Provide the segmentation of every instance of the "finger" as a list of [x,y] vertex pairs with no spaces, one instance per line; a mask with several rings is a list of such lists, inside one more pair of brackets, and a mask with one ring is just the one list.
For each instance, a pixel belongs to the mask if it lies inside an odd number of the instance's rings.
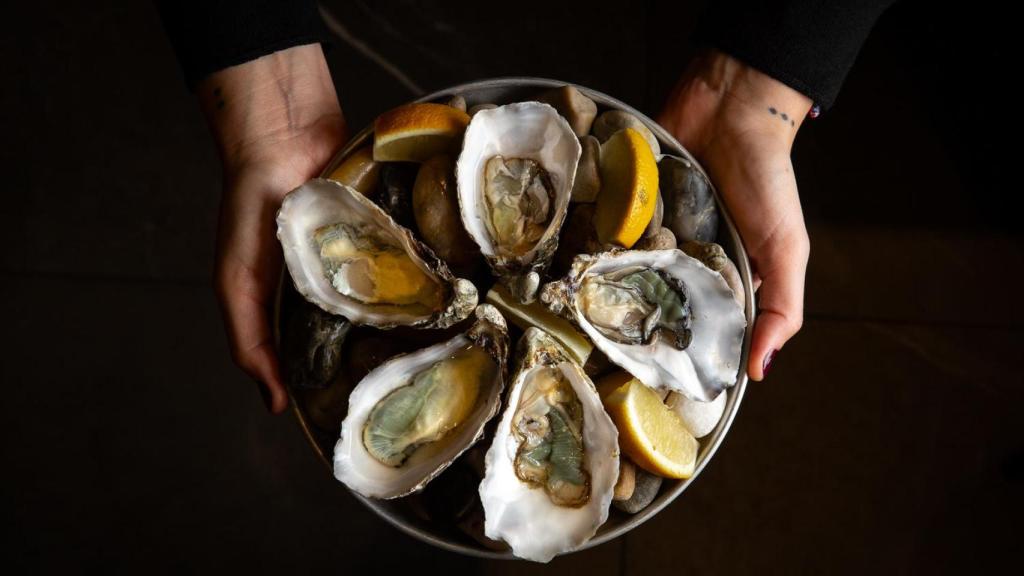
[[760,381],[765,377],[777,353],[802,328],[804,283],[808,251],[807,242],[798,235],[795,239],[782,242],[767,256],[755,262],[763,277],[758,296],[758,316],[755,324],[748,367],[748,373],[753,380]]
[[245,267],[226,262],[219,274],[218,289],[233,359],[238,366],[264,388],[263,394],[268,409],[273,413],[281,413],[288,405],[288,396],[281,377],[270,324],[268,305],[270,296],[255,276]]
[[267,407],[272,413],[279,413],[287,407],[288,397],[281,377],[271,329],[270,312],[281,268],[281,259],[271,227],[273,222],[273,205],[266,203],[255,206],[240,201],[244,196],[240,194],[229,194],[225,198],[222,206],[217,246],[218,255],[215,282],[234,362],[261,386]]

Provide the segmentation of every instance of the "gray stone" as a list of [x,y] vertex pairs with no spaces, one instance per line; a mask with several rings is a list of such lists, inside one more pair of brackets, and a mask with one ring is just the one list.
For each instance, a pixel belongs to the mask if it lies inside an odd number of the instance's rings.
[[706,266],[715,271],[721,271],[728,261],[728,259],[723,248],[715,243],[692,240],[690,241],[684,241],[679,244],[679,248],[688,255],[699,260]]
[[469,236],[463,225],[457,200],[453,158],[447,155],[439,155],[420,165],[413,187],[412,196],[412,209],[415,222],[420,236],[427,245],[459,275],[471,274],[479,263],[480,255],[477,245]]
[[656,475],[652,474],[637,466],[635,469],[635,484],[633,492],[631,496],[628,500],[620,501],[613,500],[612,504],[617,508],[627,513],[634,514],[639,512],[651,504],[656,497],[662,484],[663,479]]
[[646,238],[654,236],[658,234],[662,227],[664,215],[664,200],[662,194],[658,194],[655,211],[647,227],[643,233],[641,238]]
[[412,190],[421,164],[413,162],[384,162],[381,171],[378,197],[377,201],[381,208],[386,212],[397,222],[403,226],[411,228],[413,224],[412,203]]
[[591,132],[602,143],[606,142],[613,134],[625,128],[632,128],[638,131],[650,145],[653,153],[657,156],[661,153],[660,146],[653,132],[636,116],[627,112],[619,110],[609,110],[599,115],[593,123]]
[[732,291],[734,297],[742,308],[745,304],[744,288],[736,265],[729,259],[724,250],[720,245],[711,242],[690,241],[679,244],[679,248],[685,253],[699,260],[711,269],[720,273]]
[[594,203],[572,205],[561,232],[559,244],[554,257],[552,273],[557,276],[567,273],[573,260],[579,254],[589,253],[592,242],[596,242],[596,232],[593,225]]
[[710,184],[700,171],[688,160],[672,156],[664,156],[659,163],[659,187],[665,202],[665,218],[664,225],[672,229],[680,242],[695,240],[712,243],[718,235],[719,216],[714,196]]
[[285,375],[289,383],[296,388],[315,388],[320,389],[328,387],[335,377],[341,364],[341,353],[346,337],[352,325],[346,318],[328,313],[316,306],[301,299],[296,299],[297,311],[289,318],[287,333],[284,342],[284,361]]
[[594,136],[585,136],[580,139],[582,147],[582,154],[576,171],[571,198],[572,202],[589,203],[596,201],[601,185],[599,164],[600,158],[600,142]]
[[619,475],[614,487],[613,500],[620,501],[625,501],[632,497],[635,490],[636,468],[634,464],[629,460],[625,458],[620,458]]
[[730,259],[726,258],[726,263],[719,272],[723,277],[733,292],[733,296],[742,309],[745,307],[745,293],[741,277],[735,264]]
[[447,105],[465,112],[467,109],[467,103],[465,99],[462,95],[454,95],[447,103]]
[[657,233],[651,236],[642,238],[632,247],[637,250],[658,250],[671,249],[676,247],[676,240],[675,236],[670,229],[662,227],[658,229]]
[[569,85],[560,87],[549,90],[537,97],[537,101],[543,102],[551,105],[567,120],[574,133],[581,139],[589,133],[597,113],[597,105],[593,100],[581,93],[576,87]]

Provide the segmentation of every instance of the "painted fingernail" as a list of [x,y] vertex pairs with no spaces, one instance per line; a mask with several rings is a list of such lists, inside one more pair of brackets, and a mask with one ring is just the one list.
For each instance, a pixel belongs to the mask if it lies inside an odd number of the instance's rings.
[[763,369],[762,367],[763,376],[767,376],[769,372],[770,368],[778,350],[772,349],[765,357],[763,363]]
[[268,411],[272,410],[272,397],[268,387],[264,383],[257,380],[254,380],[256,384],[265,405]]

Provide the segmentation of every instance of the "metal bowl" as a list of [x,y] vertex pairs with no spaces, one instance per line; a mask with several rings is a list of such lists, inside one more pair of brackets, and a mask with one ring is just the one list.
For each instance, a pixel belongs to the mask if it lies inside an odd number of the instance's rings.
[[[727,390],[728,397],[723,417],[714,431],[700,440],[700,449],[694,474],[691,478],[683,480],[665,480],[656,499],[641,512],[631,516],[612,507],[608,519],[597,532],[580,550],[599,545],[622,535],[645,522],[663,509],[684,492],[708,463],[723,440],[737,412],[748,382],[746,369],[754,320],[753,292],[749,260],[735,226],[718,193],[714,190],[718,208],[722,217],[718,241],[736,264],[744,286],[745,316],[747,323],[743,344],[739,375],[735,386]],[[486,547],[458,529],[429,521],[407,498],[392,500],[372,499],[350,492],[358,499],[382,518],[405,533],[440,548],[476,557],[505,559],[513,558],[511,551],[499,551]],[[543,89],[565,85],[563,81],[529,77],[506,77],[478,81],[447,88],[419,98],[417,102],[444,102],[456,95],[464,96],[469,106],[484,103],[502,104],[532,99]],[[703,171],[692,155],[658,124],[625,103],[595,90],[576,85],[579,90],[597,103],[600,109],[619,109],[632,113],[643,121],[658,138],[663,152],[689,159]],[[335,437],[327,435],[313,424],[305,405],[294,390],[289,390],[293,410],[309,442],[321,460],[332,470],[332,456]],[[284,271],[274,312],[275,336],[280,347],[280,326],[285,324],[290,307],[281,302],[297,296]],[[325,168],[323,175],[331,173],[347,156],[372,140],[372,126],[368,126],[353,137]]]

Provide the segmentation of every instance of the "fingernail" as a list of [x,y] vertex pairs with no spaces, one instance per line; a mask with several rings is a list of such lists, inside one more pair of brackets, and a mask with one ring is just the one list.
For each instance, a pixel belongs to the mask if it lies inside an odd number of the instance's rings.
[[256,384],[265,405],[268,411],[272,410],[272,397],[269,389],[262,381],[254,380]]
[[773,348],[764,358],[762,371],[765,378],[768,375],[770,368],[778,350]]

